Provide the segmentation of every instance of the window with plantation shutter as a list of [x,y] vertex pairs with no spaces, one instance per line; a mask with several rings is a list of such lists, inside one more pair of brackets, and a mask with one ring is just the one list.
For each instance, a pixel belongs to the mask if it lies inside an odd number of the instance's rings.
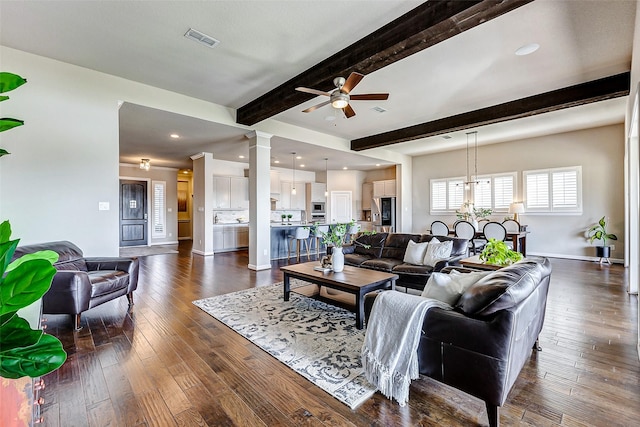
[[447,208],[447,184],[446,180],[438,181],[433,180],[431,184],[431,211],[445,211]]
[[153,197],[152,204],[153,208],[152,219],[152,238],[162,238],[166,237],[166,183],[163,181],[152,181],[153,194],[152,192]]
[[430,180],[430,187],[431,191],[430,198],[431,202],[430,209],[430,214],[434,215],[443,214],[454,213],[456,209],[459,209],[464,200],[464,179],[459,177],[454,178],[434,179]]
[[509,206],[515,198],[516,180],[516,172],[505,173],[479,176],[475,179],[478,184],[474,184],[473,197],[474,206],[478,208],[486,208],[491,209],[495,212],[504,212],[508,211]]
[[492,208],[492,201],[491,180],[485,177],[479,178],[478,178],[478,183],[473,185],[474,191],[473,201],[476,208]]
[[526,199],[526,213],[582,213],[581,186],[581,166],[576,167],[558,168],[545,170],[527,171],[524,172],[524,179]]
[[460,179],[455,180],[449,180],[448,183],[449,190],[448,193],[448,209],[454,211],[460,208],[464,201],[464,181]]
[[515,200],[515,173],[507,175],[493,176],[494,199],[493,206],[494,210],[501,210],[508,211],[510,204]]

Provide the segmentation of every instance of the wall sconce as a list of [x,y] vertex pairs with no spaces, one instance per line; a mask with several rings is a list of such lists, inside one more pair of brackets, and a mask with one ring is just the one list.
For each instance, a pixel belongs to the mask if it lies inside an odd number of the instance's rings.
[[139,167],[144,170],[147,171],[151,170],[150,169],[150,159],[141,159]]

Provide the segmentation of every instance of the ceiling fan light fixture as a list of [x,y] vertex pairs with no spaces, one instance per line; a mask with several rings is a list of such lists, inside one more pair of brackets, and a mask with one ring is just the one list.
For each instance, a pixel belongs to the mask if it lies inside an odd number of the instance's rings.
[[334,92],[331,96],[331,104],[334,108],[341,109],[345,108],[349,103],[349,95],[347,94],[342,93],[338,92]]

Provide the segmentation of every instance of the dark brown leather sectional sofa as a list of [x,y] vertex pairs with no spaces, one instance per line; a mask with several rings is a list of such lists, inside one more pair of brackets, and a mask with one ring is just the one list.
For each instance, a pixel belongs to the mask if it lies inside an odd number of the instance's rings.
[[15,252],[14,259],[28,253],[44,250],[51,250],[59,254],[59,259],[53,266],[58,270],[53,279],[51,287],[43,297],[43,313],[50,314],[69,314],[74,316],[74,329],[80,329],[81,313],[89,309],[126,294],[129,301],[129,305],[133,305],[133,292],[137,287],[139,266],[137,258],[105,257],[84,257],[82,250],[72,243],[67,241],[58,241],[18,247]]
[[[468,240],[454,237],[442,236],[435,236],[428,234],[390,233],[377,233],[369,235],[360,235],[353,244],[344,246],[343,250],[345,257],[345,264],[365,268],[396,273],[399,277],[395,285],[422,291],[431,273],[436,272],[449,265],[456,265],[459,260],[467,256]],[[419,243],[431,241],[435,237],[441,242],[448,240],[453,241],[453,249],[450,257],[438,262],[433,266],[407,264],[403,261],[409,240]]]
[[[526,361],[531,357],[532,349],[538,350],[538,337],[543,326],[551,269],[549,259],[529,259],[490,273],[473,285],[465,292],[452,311],[433,307],[425,315],[418,349],[419,373],[461,390],[485,401],[490,426],[499,426],[498,408],[504,404],[509,393]],[[376,294],[369,294],[365,300],[365,307],[367,318],[370,314]]]

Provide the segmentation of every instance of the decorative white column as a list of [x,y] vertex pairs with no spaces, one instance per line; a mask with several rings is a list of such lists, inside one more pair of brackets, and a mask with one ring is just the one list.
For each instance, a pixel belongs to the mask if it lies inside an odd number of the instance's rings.
[[271,211],[270,198],[270,141],[273,135],[257,131],[253,131],[245,135],[250,139],[249,148],[249,215],[250,219],[249,232],[249,263],[248,268],[254,270],[271,269],[271,238],[270,215]]
[[209,256],[213,256],[213,197],[214,193],[213,182],[213,154],[203,152],[191,156],[193,164],[193,240],[192,253],[200,255]]

